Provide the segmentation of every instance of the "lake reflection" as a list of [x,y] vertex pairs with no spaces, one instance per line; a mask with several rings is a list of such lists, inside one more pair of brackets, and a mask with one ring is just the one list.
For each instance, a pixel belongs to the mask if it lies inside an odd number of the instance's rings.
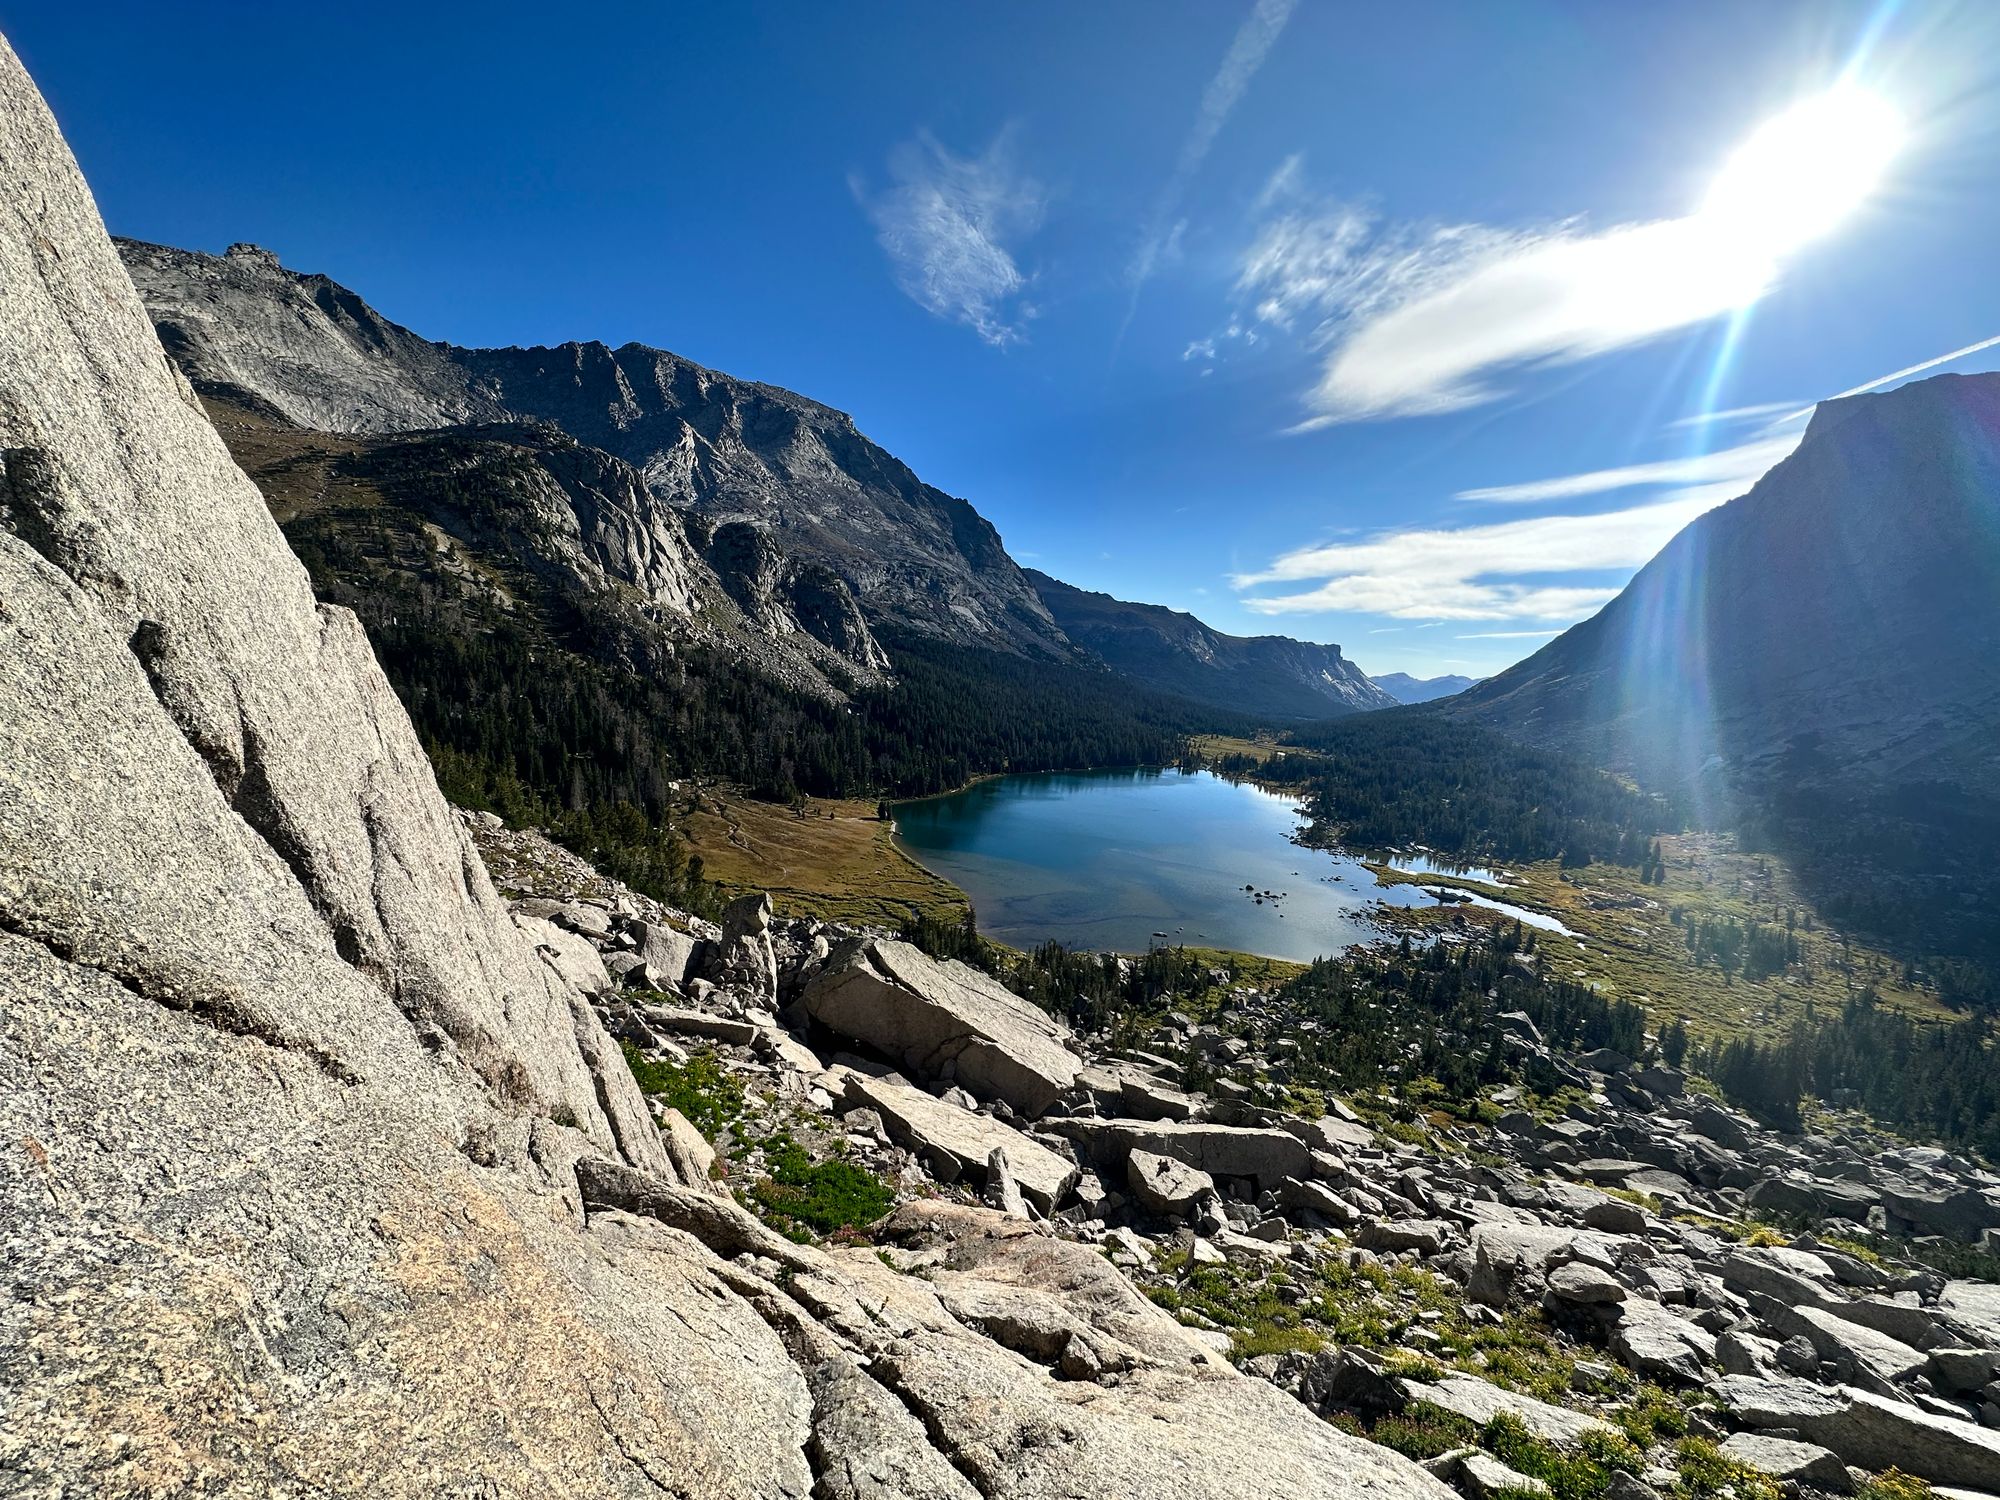
[[1433,900],[1415,885],[1383,886],[1354,858],[1293,846],[1288,837],[1300,823],[1295,801],[1247,784],[1233,784],[1205,771],[1127,770],[1002,777],[956,793],[897,806],[898,839],[914,858],[968,892],[986,934],[1022,948],[1052,939],[1073,947],[1132,952],[1166,939],[1298,960],[1330,955],[1383,934],[1366,914],[1377,902],[1424,907]]

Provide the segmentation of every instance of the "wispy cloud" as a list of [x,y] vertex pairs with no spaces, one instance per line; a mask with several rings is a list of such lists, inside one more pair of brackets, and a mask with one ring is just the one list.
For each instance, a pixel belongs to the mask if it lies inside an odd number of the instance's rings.
[[1743,492],[1769,469],[1796,449],[1803,430],[1765,437],[1709,453],[1590,471],[1519,483],[1462,490],[1454,498],[1488,502],[1517,503],[1582,496],[1644,486],[1679,484],[1720,484],[1728,489],[1726,498]]
[[1816,201],[1797,211],[1781,189],[1811,162],[1840,160],[1852,201],[1859,201],[1895,149],[1896,128],[1878,101],[1842,87],[1767,122],[1725,167],[1699,208],[1680,217],[1594,228],[1578,217],[1522,227],[1385,222],[1366,205],[1311,197],[1297,158],[1284,164],[1266,192],[1236,286],[1255,320],[1298,331],[1322,355],[1300,430],[1352,421],[1450,412],[1488,403],[1508,393],[1510,378],[1535,367],[1573,363],[1639,344],[1740,311],[1770,292],[1798,248],[1839,218],[1842,200]]
[[1290,19],[1298,0],[1257,0],[1251,14],[1240,27],[1218,69],[1205,88],[1196,115],[1174,167],[1162,189],[1130,267],[1131,299],[1119,337],[1128,327],[1142,289],[1163,260],[1170,256],[1185,226],[1176,216],[1181,202],[1222,129]]
[[[1596,515],[1551,515],[1492,524],[1385,531],[1361,540],[1306,546],[1281,555],[1263,570],[1232,575],[1239,592],[1285,583],[1319,581],[1312,589],[1243,599],[1245,609],[1266,614],[1342,611],[1369,612],[1405,619],[1574,621],[1591,613],[1617,591],[1595,583],[1560,582],[1565,574],[1620,572],[1643,566],[1681,528],[1707,511],[1748,491],[1763,475],[1797,449],[1803,435],[1791,418],[1811,414],[1809,407],[1767,424],[1747,441],[1713,452],[1460,491],[1457,498],[1506,503],[1568,499],[1642,487],[1659,491],[1647,503]],[[1995,336],[1840,392],[1839,397],[1856,395],[2000,345]],[[1769,403],[1709,414],[1708,421],[1763,420],[1790,403]],[[1508,639],[1560,633],[1549,629],[1470,633],[1460,639]],[[1685,419],[1668,424],[1668,433],[1687,426]]]
[[1504,639],[1527,639],[1551,637],[1563,633],[1561,628],[1551,629],[1475,632],[1456,635],[1456,639],[1465,640]]
[[889,184],[876,192],[857,179],[850,185],[873,223],[899,288],[920,306],[940,318],[968,326],[989,343],[1000,347],[1018,340],[1035,309],[1024,299],[1031,280],[1014,259],[1020,244],[1041,225],[1047,202],[1044,187],[1015,166],[1005,131],[979,157],[958,156],[926,132],[897,149],[889,158]]
[[1687,523],[1731,496],[1714,486],[1696,486],[1651,504],[1587,516],[1548,516],[1487,525],[1385,532],[1358,542],[1306,547],[1281,555],[1262,570],[1231,577],[1238,590],[1317,580],[1317,586],[1301,591],[1244,598],[1244,608],[1264,615],[1350,610],[1404,619],[1468,621],[1522,619],[1569,622],[1588,615],[1616,594],[1614,587],[1552,581],[1562,575],[1638,568]]
[[1744,424],[1782,416],[1787,423],[1797,416],[1797,402],[1775,401],[1748,405],[1686,416],[1669,423],[1667,428],[1672,431],[1718,426]]

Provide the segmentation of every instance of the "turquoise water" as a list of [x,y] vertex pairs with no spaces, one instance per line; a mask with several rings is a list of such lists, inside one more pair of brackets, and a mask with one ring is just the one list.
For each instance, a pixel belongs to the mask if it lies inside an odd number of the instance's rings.
[[1303,848],[1288,842],[1301,820],[1293,800],[1204,772],[1126,770],[1003,777],[950,795],[897,805],[897,839],[915,859],[968,892],[985,934],[1024,948],[1052,939],[1074,947],[1134,953],[1166,940],[1304,961],[1383,935],[1367,914],[1379,902],[1426,907],[1435,901],[1415,885],[1379,886],[1364,865],[1346,856]]

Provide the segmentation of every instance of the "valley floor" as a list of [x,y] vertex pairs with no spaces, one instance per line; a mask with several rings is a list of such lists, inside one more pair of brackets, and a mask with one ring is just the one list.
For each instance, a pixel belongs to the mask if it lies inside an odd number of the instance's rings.
[[877,803],[857,800],[805,799],[796,808],[758,801],[727,790],[704,788],[681,826],[693,854],[702,859],[705,877],[735,891],[768,890],[778,911],[788,915],[867,923],[895,930],[908,915],[955,923],[968,903],[954,885],[924,869],[895,845],[890,824],[877,818]]
[[[1405,1453],[1471,1500],[1799,1500],[1858,1492],[1870,1500],[2000,1491],[2000,1296],[1984,1278],[2000,1270],[2000,1179],[1959,1156],[1900,1144],[1857,1117],[1819,1119],[1814,1136],[1781,1136],[1667,1067],[1633,1015],[1565,990],[1554,944],[1530,954],[1468,933],[1428,954],[1244,971],[1204,953],[1148,1001],[1131,999],[1135,968],[1079,956],[1055,987],[1072,1016],[1108,984],[1128,998],[1076,1036],[987,977],[843,922],[765,917],[754,894],[734,904],[719,930],[617,889],[536,838],[469,820],[522,922],[541,923],[579,969],[602,963],[596,1002],[691,1175],[791,1240],[868,1248],[888,1267],[956,1285],[958,1258],[909,1252],[898,1207],[1036,1221],[1037,1266],[1075,1285],[1115,1269],[1096,1306],[1138,1290],[1202,1352],[1295,1397],[1332,1426]],[[1100,1406],[1132,1381],[1141,1356],[1068,1317],[1026,1273],[1008,1291],[965,1292],[953,1310]],[[774,808],[730,824],[746,860],[761,846],[824,879],[829,843],[861,847],[873,809],[851,804],[811,820]],[[939,1027],[995,1037],[1011,1060],[1005,1079],[980,1072],[980,1047],[934,1050],[917,1035]],[[1739,900],[1733,851],[1690,846],[1671,860]],[[722,1234],[720,1212],[655,1195],[697,1239]],[[1556,881],[1568,916],[1598,912],[1610,886]],[[1123,1310],[1120,1339],[1151,1325]],[[747,1231],[732,1222],[718,1247],[739,1247]]]
[[[1640,1003],[1661,1022],[1677,1017],[1704,1035],[1779,1035],[1811,1005],[1832,1014],[1862,989],[1871,989],[1882,1004],[1925,1018],[1948,1017],[1933,995],[1906,980],[1903,967],[1892,958],[1834,930],[1818,918],[1783,859],[1742,849],[1730,835],[1692,833],[1660,838],[1666,864],[1660,883],[1643,884],[1636,869],[1602,862],[1567,871],[1552,860],[1505,868],[1503,886],[1457,876],[1411,875],[1376,865],[1377,879],[1472,891],[1552,915],[1577,936],[1543,938],[1563,973],[1608,995]],[[1776,972],[1753,978],[1740,962],[1730,967],[1690,948],[1689,929],[1754,925],[1795,942],[1798,957]],[[1456,924],[1511,925],[1506,916],[1474,906],[1390,909],[1388,921],[1420,931],[1448,930]]]

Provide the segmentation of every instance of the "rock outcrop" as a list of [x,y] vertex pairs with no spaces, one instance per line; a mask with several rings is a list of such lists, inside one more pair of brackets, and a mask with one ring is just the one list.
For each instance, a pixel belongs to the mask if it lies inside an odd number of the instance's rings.
[[684,1129],[670,1154],[584,987],[609,982],[609,968],[558,935],[639,941],[573,905],[515,923],[434,778],[353,617],[317,604],[270,516],[160,348],[54,123],[11,51],[0,43],[0,881],[0,1205],[8,1296],[0,1311],[0,1468],[12,1493],[272,1495],[1056,1496],[1236,1495],[1443,1498],[1443,1486],[1406,1460],[1335,1430],[1268,1384],[1239,1375],[1087,1248],[984,1208],[913,1204],[883,1226],[880,1250],[794,1246],[712,1189]]
[[1042,1113],[1074,1084],[1083,1066],[1057,1022],[986,975],[959,962],[936,962],[905,942],[854,937],[832,952],[823,971],[806,986],[798,1008],[814,1022],[882,1053],[920,1075],[955,1082],[980,1098],[998,1098],[1031,1117]]

